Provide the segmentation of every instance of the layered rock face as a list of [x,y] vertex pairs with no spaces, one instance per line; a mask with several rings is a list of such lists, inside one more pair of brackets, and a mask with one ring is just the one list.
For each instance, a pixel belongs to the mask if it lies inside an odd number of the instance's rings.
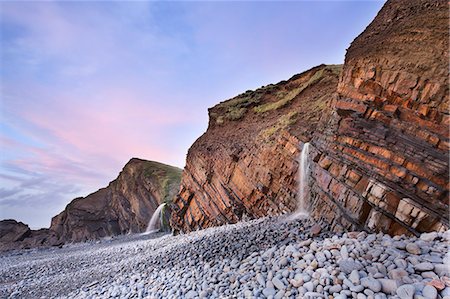
[[[36,247],[41,246],[58,246],[68,242],[76,242],[101,238],[107,236],[112,236],[132,232],[142,232],[146,230],[149,220],[160,204],[164,203],[170,203],[179,190],[182,169],[160,163],[133,158],[125,166],[117,178],[106,187],[85,197],[75,199],[67,205],[64,211],[52,218],[50,229],[32,230],[25,224],[11,220],[0,221],[0,251],[5,250]],[[171,209],[165,209],[167,219]]]
[[67,205],[66,209],[52,219],[50,230],[55,232],[62,242],[74,242],[133,232],[133,233],[145,231],[149,221],[154,212],[161,203],[170,201],[177,194],[181,177],[181,169],[156,162],[132,158],[125,166],[117,179],[111,182],[108,187],[99,190],[83,198],[77,198]]
[[448,30],[448,5],[446,1],[406,1],[388,1],[376,18],[352,44],[348,51],[338,87],[338,94],[333,102],[334,112],[325,134],[315,135],[311,141],[317,151],[311,157],[319,163],[313,165],[313,214],[315,218],[324,217],[345,228],[357,227],[372,230],[381,230],[392,234],[415,233],[448,228],[449,212],[448,191],[449,131]]
[[[183,174],[181,190],[174,205],[173,225],[184,231],[237,221],[245,214],[254,217],[270,214],[279,214],[294,210],[296,205],[298,156],[303,143],[307,141],[311,143],[311,171],[308,200],[311,216],[317,219],[325,218],[337,230],[358,228],[397,234],[439,230],[448,227],[449,204],[448,197],[449,126],[450,122],[448,107],[448,4],[444,1],[396,1],[387,2],[375,19],[360,36],[355,39],[348,51],[338,86],[336,72],[323,66],[294,77],[288,81],[243,94],[210,109],[210,123],[207,131],[189,150],[186,167]],[[321,74],[314,76],[321,69]]]
[[320,116],[332,110],[327,107],[331,99],[331,95],[336,89],[341,66],[328,66],[322,65],[274,85],[269,85],[255,91],[249,91],[230,100],[219,104],[209,110],[210,121],[207,132],[194,143],[188,152],[187,161],[183,174],[180,192],[173,205],[172,226],[183,231],[188,231],[226,223],[236,222],[245,215],[251,218],[285,213],[295,209],[297,189],[296,175],[298,166],[296,159],[299,154],[299,139],[306,140],[310,139],[314,132],[320,130]]

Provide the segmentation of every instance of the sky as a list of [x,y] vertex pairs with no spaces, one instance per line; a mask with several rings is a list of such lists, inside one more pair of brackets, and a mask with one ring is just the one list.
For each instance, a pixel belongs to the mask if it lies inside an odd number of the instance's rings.
[[0,219],[14,219],[29,224],[31,228],[49,227],[51,218],[63,210],[72,199],[89,194],[113,181],[130,158],[135,157],[162,162],[183,168],[188,148],[206,130],[208,121],[207,108],[247,90],[283,80],[319,64],[343,64],[346,50],[354,38],[363,31],[383,5],[384,1],[199,2],[90,1],[64,2],[45,1],[23,2],[1,1],[0,9]]

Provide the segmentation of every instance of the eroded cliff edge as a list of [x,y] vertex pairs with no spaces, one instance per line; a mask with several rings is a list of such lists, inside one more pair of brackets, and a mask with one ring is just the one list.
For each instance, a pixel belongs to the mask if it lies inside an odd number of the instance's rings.
[[448,4],[444,1],[417,1],[396,0],[388,1],[371,24],[353,42],[347,52],[342,73],[338,78],[338,67],[320,66],[283,82],[243,94],[209,109],[210,121],[207,132],[196,141],[189,151],[179,194],[173,206],[172,225],[184,232],[237,221],[245,215],[252,217],[285,213],[294,209],[296,204],[297,158],[304,142],[309,141],[311,145],[310,211],[313,218],[327,220],[335,230],[354,229],[379,230],[393,234],[412,233],[448,228],[449,205],[448,198],[449,125],[448,54]]

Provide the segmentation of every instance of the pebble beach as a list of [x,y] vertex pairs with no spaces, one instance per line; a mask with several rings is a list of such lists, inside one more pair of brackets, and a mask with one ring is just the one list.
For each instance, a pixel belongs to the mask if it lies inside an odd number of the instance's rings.
[[88,243],[70,244],[57,248],[25,250],[3,253],[0,257],[0,298],[316,298],[355,299],[412,298],[450,299],[450,258],[449,249],[450,231],[423,234],[419,237],[391,236],[380,233],[352,232],[337,234],[329,232],[325,223],[315,223],[308,219],[290,220],[284,217],[267,217],[261,219],[213,228],[175,236],[159,233],[121,236]]

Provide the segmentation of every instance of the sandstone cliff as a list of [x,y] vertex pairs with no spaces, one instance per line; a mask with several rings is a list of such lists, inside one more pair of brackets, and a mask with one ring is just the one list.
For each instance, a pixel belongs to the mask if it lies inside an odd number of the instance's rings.
[[238,221],[244,214],[250,217],[258,217],[285,213],[294,209],[296,205],[296,176],[298,165],[296,158],[299,153],[298,146],[300,139],[304,141],[309,140],[315,131],[320,131],[320,116],[332,112],[328,107],[332,94],[336,89],[341,66],[328,66],[322,65],[274,85],[269,85],[255,91],[249,91],[230,100],[219,104],[209,110],[210,121],[207,132],[194,143],[188,152],[187,161],[183,174],[180,192],[173,205],[172,226],[184,231]]
[[448,228],[449,205],[448,198],[449,125],[448,94],[448,5],[445,1],[396,0],[387,2],[374,20],[349,48],[338,84],[337,67],[320,66],[283,82],[246,93],[216,106],[209,110],[210,120],[207,132],[195,142],[189,151],[179,194],[173,206],[172,224],[184,231],[238,221],[244,214],[255,217],[292,211],[296,204],[298,156],[303,143],[310,140],[312,147],[309,207],[311,214],[315,219],[326,219],[336,230],[351,229],[381,230],[392,234],[413,233]]
[[413,233],[448,228],[449,214],[448,188],[449,184],[449,101],[448,60],[449,54],[448,31],[448,5],[446,1],[399,0],[388,2],[369,26],[351,45],[347,53],[343,70],[337,90],[338,94],[332,104],[334,108],[333,116],[327,126],[326,134],[316,135],[311,140],[317,150],[311,157],[319,162],[313,165],[314,197],[312,204],[314,217],[325,217],[346,228],[357,227],[388,232],[392,234]]
[[164,202],[169,203],[178,192],[181,176],[181,169],[160,163],[133,158],[125,166],[117,178],[106,187],[85,197],[77,198],[68,204],[64,211],[53,218],[49,229],[31,230],[25,224],[11,220],[0,221],[0,250],[26,248],[61,245],[67,242],[77,242],[133,232],[144,232],[151,217],[159,205]]

